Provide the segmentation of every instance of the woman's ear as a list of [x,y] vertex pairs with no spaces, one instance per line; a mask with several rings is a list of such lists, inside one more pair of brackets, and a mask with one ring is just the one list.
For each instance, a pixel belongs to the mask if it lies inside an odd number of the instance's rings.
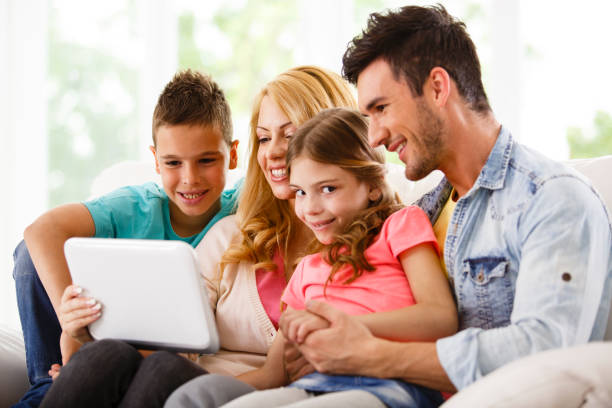
[[378,201],[380,198],[382,194],[382,192],[380,188],[378,187],[370,186],[370,191],[369,189],[368,197],[369,201],[374,202]]

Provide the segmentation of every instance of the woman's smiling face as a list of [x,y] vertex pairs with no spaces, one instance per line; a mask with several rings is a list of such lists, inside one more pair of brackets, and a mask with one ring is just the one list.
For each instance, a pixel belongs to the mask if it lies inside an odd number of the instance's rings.
[[262,98],[256,130],[258,141],[257,160],[273,193],[276,198],[284,200],[292,198],[294,194],[289,187],[289,178],[287,173],[286,160],[286,156],[289,140],[297,128],[287,117],[270,97],[267,95]]

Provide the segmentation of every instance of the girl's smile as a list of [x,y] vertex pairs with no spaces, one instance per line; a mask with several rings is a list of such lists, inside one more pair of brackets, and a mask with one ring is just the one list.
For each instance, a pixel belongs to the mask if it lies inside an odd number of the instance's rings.
[[290,179],[291,188],[296,192],[295,207],[296,214],[314,233],[317,239],[324,244],[330,244],[355,218],[360,212],[368,207],[373,189],[367,184],[357,179],[355,175],[336,165],[321,163],[304,156],[299,156],[292,161]]

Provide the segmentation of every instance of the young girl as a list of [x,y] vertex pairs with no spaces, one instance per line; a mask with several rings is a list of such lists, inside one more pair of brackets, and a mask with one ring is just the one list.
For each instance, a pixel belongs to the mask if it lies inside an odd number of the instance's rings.
[[[433,340],[453,334],[457,328],[457,314],[448,284],[441,270],[434,233],[427,217],[418,207],[401,208],[398,200],[385,181],[384,159],[381,153],[371,148],[367,140],[367,122],[358,112],[342,108],[325,110],[299,128],[290,142],[287,158],[291,186],[296,192],[295,213],[313,232],[317,240],[317,253],[301,259],[281,299],[288,309],[302,310],[306,302],[313,299],[327,302],[351,314],[358,315],[374,335],[396,340],[413,341]],[[289,387],[251,393],[228,403],[226,407],[286,406],[359,406],[422,407],[439,405],[443,400],[438,392],[397,380],[331,375],[312,373],[292,383]],[[285,339],[299,344],[312,331],[329,326],[326,321],[303,310],[303,318],[286,333],[279,332],[262,368],[247,373],[238,378],[260,389],[284,386],[288,381],[283,366],[283,344]]]

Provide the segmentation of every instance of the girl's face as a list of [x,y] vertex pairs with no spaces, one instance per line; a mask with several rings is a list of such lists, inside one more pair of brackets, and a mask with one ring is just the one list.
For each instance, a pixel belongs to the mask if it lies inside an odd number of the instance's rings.
[[298,218],[306,224],[314,233],[318,241],[324,244],[329,244],[333,242],[335,236],[343,231],[348,224],[353,221],[357,214],[368,207],[369,201],[378,198],[379,190],[371,187],[360,181],[351,173],[336,165],[321,163],[304,156],[298,156],[292,163],[292,167],[290,179],[291,187],[295,192],[295,211]]
[[256,130],[256,135],[259,141],[257,153],[257,159],[266,179],[270,186],[275,197],[284,200],[289,199],[293,197],[293,192],[289,186],[289,179],[287,174],[286,157],[289,139],[295,131],[296,127],[286,116],[272,99],[266,95],[262,100]]

